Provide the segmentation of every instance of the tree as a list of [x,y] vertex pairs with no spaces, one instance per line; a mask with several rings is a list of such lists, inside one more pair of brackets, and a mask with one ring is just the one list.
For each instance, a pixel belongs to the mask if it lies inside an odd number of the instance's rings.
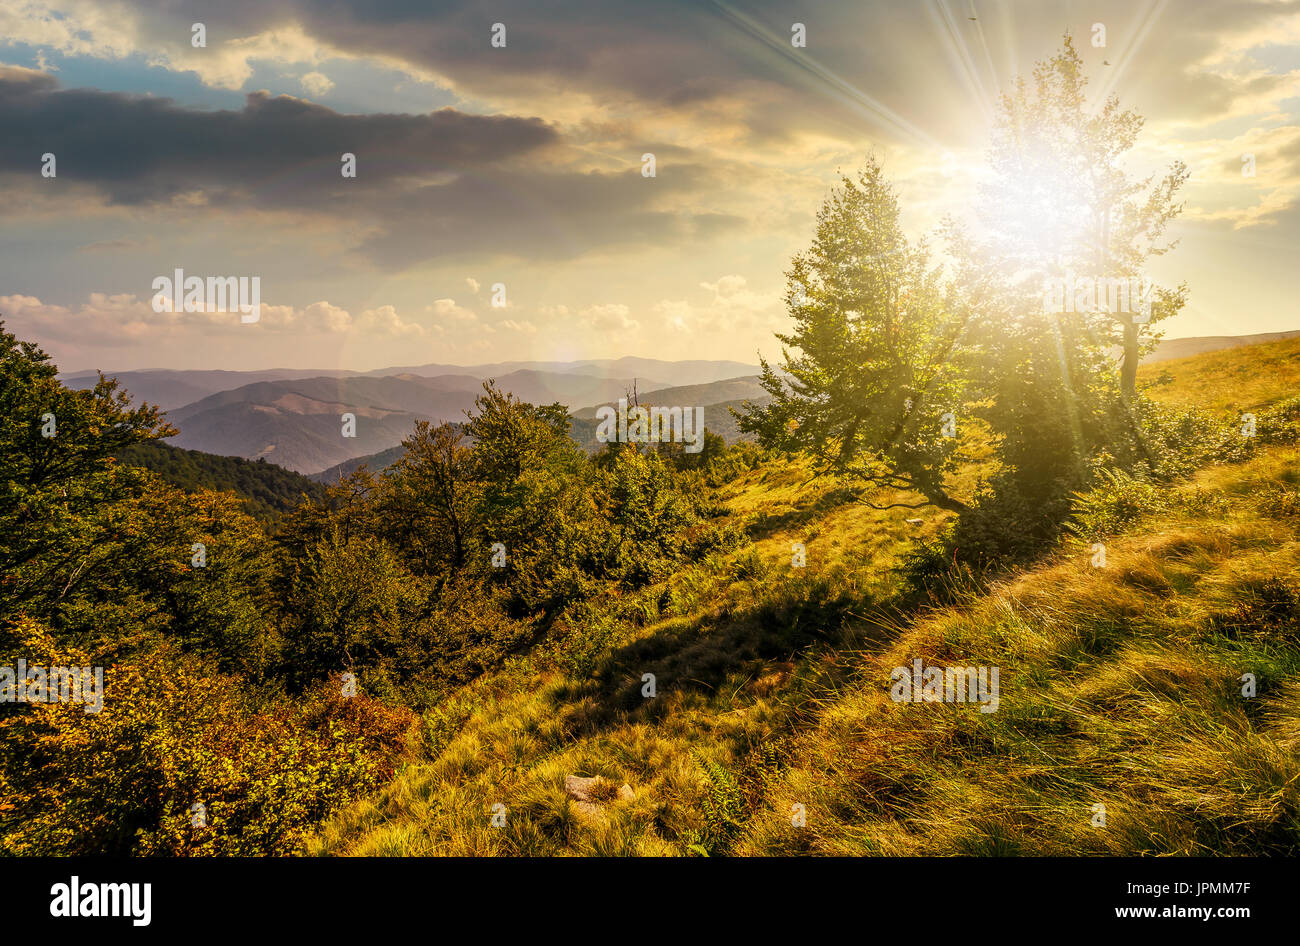
[[5,331],[0,321],[0,617],[10,617],[23,609],[43,609],[68,596],[79,582],[85,581],[95,563],[103,561],[117,503],[139,494],[141,474],[116,468],[111,458],[126,447],[175,434],[153,406],[132,407],[128,395],[102,376],[90,390],[72,391],[57,382],[57,369],[40,348]]
[[788,299],[796,329],[777,338],[799,352],[783,349],[785,378],[763,359],[761,383],[772,399],[767,407],[748,406],[740,418],[740,430],[755,433],[763,446],[808,453],[819,472],[847,476],[879,488],[920,492],[924,503],[895,502],[880,508],[934,506],[958,512],[967,506],[949,494],[943,480],[957,460],[957,416],[963,401],[963,378],[956,359],[967,322],[966,307],[947,291],[924,243],[912,246],[901,230],[897,197],[873,157],[854,180],[845,175],[820,210],[812,248],[794,258],[788,277]]
[[[1152,287],[1149,313],[1131,299],[1126,307],[1115,298],[1124,283],[1151,283],[1143,268],[1151,258],[1166,254],[1177,242],[1163,242],[1167,226],[1183,209],[1175,200],[1189,173],[1182,161],[1174,161],[1163,176],[1132,180],[1124,168],[1125,156],[1134,146],[1145,121],[1134,111],[1121,109],[1115,95],[1094,112],[1088,108],[1083,64],[1067,32],[1060,53],[1035,66],[1032,85],[1022,79],[1002,97],[991,143],[991,179],[982,187],[977,216],[981,234],[973,246],[980,264],[1005,286],[1001,316],[1012,323],[1030,318],[1033,331],[1042,332],[1044,283],[1057,283],[1077,311],[1068,319],[1057,313],[1067,340],[1106,350],[1115,345],[1123,350],[1119,390],[1125,405],[1134,401],[1137,365],[1145,348],[1153,344],[1152,326],[1178,311],[1185,302],[1185,286],[1172,289]],[[1085,286],[1064,285],[1082,277]],[[1082,306],[1073,305],[1082,289]]]
[[[1158,465],[1143,430],[1148,405],[1136,395],[1136,369],[1142,352],[1154,344],[1153,326],[1182,307],[1187,289],[1154,287],[1143,267],[1173,246],[1162,241],[1167,225],[1182,208],[1173,201],[1188,173],[1179,161],[1161,178],[1129,179],[1123,164],[1142,127],[1142,118],[1111,97],[1097,110],[1089,109],[1082,63],[1067,33],[1060,53],[1035,67],[1031,82],[1021,79],[1002,99],[992,135],[990,174],[980,190],[971,227],[947,222],[954,288],[973,313],[968,340],[972,411],[989,426],[1000,467],[979,499],[982,523],[965,522],[955,542],[966,550],[1004,551],[1014,546],[1027,554],[1051,538],[1070,509],[1070,494],[1087,486],[1099,466]],[[1142,302],[1143,289],[1150,292],[1149,312]],[[1116,369],[1114,351],[1122,351],[1122,364]]]
[[414,433],[402,443],[405,453],[382,480],[380,507],[396,546],[410,552],[413,570],[427,574],[432,563],[459,570],[465,563],[469,538],[472,530],[472,508],[476,491],[471,451],[462,444],[464,434],[460,427],[448,423],[435,427],[421,420],[416,425]]
[[493,380],[483,384],[484,393],[475,399],[475,413],[470,415],[466,430],[475,443],[474,455],[479,479],[504,488],[517,481],[529,470],[535,470],[574,453],[576,446],[569,438],[570,423],[567,408],[559,403],[544,406],[532,405],[496,388]]
[[499,543],[505,548],[505,567],[487,569],[492,581],[510,587],[512,609],[518,614],[553,613],[577,593],[585,580],[579,563],[593,555],[586,531],[595,516],[584,480],[588,460],[569,436],[570,422],[564,404],[532,405],[501,391],[488,381],[465,428],[473,442],[473,471],[481,487],[476,513],[483,562],[492,546]]

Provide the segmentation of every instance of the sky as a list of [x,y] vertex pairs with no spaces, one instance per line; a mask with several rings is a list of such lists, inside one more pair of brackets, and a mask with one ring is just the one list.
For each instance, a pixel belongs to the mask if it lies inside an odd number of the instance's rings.
[[[1067,29],[1085,63],[1094,104],[1113,94],[1147,120],[1132,162],[1135,174],[1155,173],[1181,159],[1190,169],[1185,211],[1169,232],[1180,244],[1150,269],[1157,281],[1189,284],[1187,308],[1161,325],[1168,338],[1300,329],[1300,0],[896,0],[451,2],[388,0],[0,0],[0,315],[9,331],[42,344],[63,370],[332,368],[635,356],[753,360],[781,352],[773,334],[791,327],[783,296],[790,258],[810,243],[817,210],[835,182],[874,153],[898,190],[909,235],[933,234],[945,213],[961,218],[982,175],[998,93],[1057,50]],[[259,277],[260,320],[244,324],[237,311],[155,312],[154,281],[179,269],[187,275]],[[342,176],[343,154],[356,155],[356,177]],[[1253,155],[1255,175],[1243,175],[1243,155]]]

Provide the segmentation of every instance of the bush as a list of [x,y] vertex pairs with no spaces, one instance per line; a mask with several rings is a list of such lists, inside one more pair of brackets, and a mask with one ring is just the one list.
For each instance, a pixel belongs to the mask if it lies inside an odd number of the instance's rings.
[[1104,470],[1100,475],[1098,485],[1088,492],[1077,494],[1070,530],[1084,540],[1102,539],[1119,533],[1146,515],[1166,509],[1169,503],[1167,492],[1149,482],[1117,470]]
[[[77,704],[27,704],[0,716],[0,854],[87,855],[274,855],[294,853],[315,824],[358,795],[376,790],[390,779],[394,760],[405,753],[414,734],[415,717],[406,710],[384,707],[359,695],[347,700],[336,690],[315,692],[303,705],[278,704],[253,713],[234,678],[209,672],[194,659],[164,646],[104,669],[104,707],[96,714]],[[16,627],[17,647],[6,657],[24,656],[30,665],[85,666],[95,663],[91,655],[57,647],[46,630],[26,620]]]

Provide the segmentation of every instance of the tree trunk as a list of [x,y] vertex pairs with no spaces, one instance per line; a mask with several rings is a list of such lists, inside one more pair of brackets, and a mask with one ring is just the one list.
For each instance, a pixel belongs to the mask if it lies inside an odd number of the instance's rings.
[[1121,370],[1121,395],[1123,402],[1127,405],[1131,404],[1135,396],[1136,390],[1136,375],[1140,356],[1138,326],[1131,319],[1124,324],[1123,360]]

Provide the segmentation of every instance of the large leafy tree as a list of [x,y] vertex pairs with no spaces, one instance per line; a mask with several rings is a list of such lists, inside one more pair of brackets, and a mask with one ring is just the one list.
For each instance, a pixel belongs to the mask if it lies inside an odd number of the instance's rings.
[[552,610],[571,593],[578,561],[591,557],[590,543],[584,538],[582,525],[595,517],[583,479],[588,461],[569,435],[570,423],[564,404],[531,405],[487,382],[465,429],[473,441],[473,468],[481,489],[477,512],[483,561],[494,544],[504,545],[505,565],[489,572],[497,582],[509,584],[517,611],[530,613]]
[[411,436],[402,442],[405,452],[384,478],[380,501],[381,514],[386,522],[386,531],[411,559],[413,569],[424,574],[443,569],[458,570],[465,564],[474,527],[473,510],[479,488],[473,477],[473,459],[460,426],[449,424],[435,426],[420,420]]
[[1067,34],[1057,55],[1036,65],[1031,80],[1020,79],[1002,98],[992,134],[988,175],[980,187],[969,225],[948,224],[955,288],[975,313],[969,337],[972,402],[992,433],[1001,467],[981,503],[990,513],[985,524],[1001,523],[1004,534],[998,542],[1048,539],[1068,511],[1071,492],[1085,486],[1099,465],[1156,465],[1142,429],[1145,406],[1136,393],[1136,371],[1141,354],[1155,341],[1153,327],[1182,307],[1187,289],[1154,286],[1146,266],[1175,245],[1165,240],[1166,229],[1182,208],[1175,200],[1188,172],[1177,160],[1164,174],[1134,179],[1126,166],[1143,124],[1139,114],[1122,109],[1113,95],[1098,107],[1089,106],[1083,64]]
[[116,469],[111,458],[126,447],[176,433],[149,404],[133,408],[126,392],[118,390],[117,381],[102,378],[89,390],[73,391],[58,383],[56,367],[39,347],[4,331],[0,321],[0,619],[25,611],[41,613],[68,597],[94,574],[94,565],[102,560],[115,532],[115,504],[139,493],[139,472]]
[[[1120,393],[1126,404],[1134,399],[1137,367],[1144,348],[1154,343],[1153,326],[1182,308],[1186,287],[1156,287],[1145,270],[1150,260],[1171,250],[1177,243],[1166,239],[1167,226],[1183,210],[1176,198],[1189,173],[1185,165],[1176,159],[1163,174],[1133,177],[1126,165],[1145,122],[1135,111],[1122,109],[1115,95],[1096,107],[1089,105],[1083,64],[1068,33],[1058,54],[1035,66],[1031,83],[1022,78],[1000,101],[990,149],[990,176],[982,186],[976,208],[977,232],[968,246],[987,275],[1002,285],[998,314],[1002,333],[1012,341],[1028,332],[1040,338],[1050,326],[1076,350],[1088,345],[1107,355],[1107,362],[1087,366],[1108,371],[1110,348],[1121,348]],[[1078,306],[1076,279],[1104,287],[1111,280],[1152,284],[1149,312],[1131,298],[1127,307],[1116,305],[1107,292],[1095,292]],[[1059,284],[1071,297],[1070,313],[1044,313],[1044,283]]]
[[853,478],[877,488],[920,492],[923,503],[894,502],[887,506],[934,506],[960,512],[966,505],[949,493],[944,476],[957,462],[964,381],[956,359],[967,322],[966,304],[948,291],[924,243],[910,244],[900,226],[898,201],[878,162],[872,157],[855,179],[844,176],[820,209],[812,247],[795,257],[788,278],[788,298],[795,329],[778,337],[786,347],[781,373],[764,360],[761,383],[772,399],[766,407],[750,406],[740,420],[741,429],[755,434],[765,446],[808,453],[820,471]]

